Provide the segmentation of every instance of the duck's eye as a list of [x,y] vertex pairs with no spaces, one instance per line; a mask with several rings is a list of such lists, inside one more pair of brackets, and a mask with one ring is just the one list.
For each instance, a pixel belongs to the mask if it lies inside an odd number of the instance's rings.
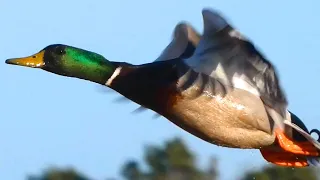
[[63,55],[67,52],[65,52],[65,48],[63,47],[56,47],[55,52],[55,53],[59,55]]

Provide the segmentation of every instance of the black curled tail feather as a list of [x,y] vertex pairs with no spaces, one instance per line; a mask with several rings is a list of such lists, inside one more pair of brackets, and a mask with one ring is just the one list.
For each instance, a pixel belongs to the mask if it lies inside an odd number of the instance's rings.
[[[320,157],[314,157],[310,158],[307,158],[309,166],[310,165],[314,165],[312,166],[320,167]],[[311,133],[309,134],[316,133],[318,137],[317,142],[319,142],[320,144],[320,131],[317,129],[313,129],[309,132]],[[320,153],[320,150],[319,151]]]
[[[315,133],[319,136],[318,137],[317,141],[320,143],[320,130],[316,129],[312,129],[310,132],[308,129],[301,119],[299,118],[293,113],[289,111],[291,115],[291,122],[299,127],[310,135],[313,133]],[[296,130],[296,131],[293,132],[293,139],[299,141],[307,141],[307,139],[300,133],[301,132]]]
[[318,137],[317,141],[320,143],[320,131],[317,129],[313,129],[309,132],[311,133],[309,134],[316,133]]

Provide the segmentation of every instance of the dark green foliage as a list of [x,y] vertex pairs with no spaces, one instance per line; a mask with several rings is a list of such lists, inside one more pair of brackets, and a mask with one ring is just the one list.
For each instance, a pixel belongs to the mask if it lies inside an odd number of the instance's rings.
[[[217,178],[216,167],[209,168],[208,172],[203,171],[197,166],[195,156],[193,152],[188,148],[182,140],[178,138],[175,138],[166,142],[165,142],[163,146],[148,145],[145,149],[144,158],[145,163],[148,169],[147,171],[142,171],[136,162],[128,161],[130,162],[125,163],[122,173],[123,177],[127,180],[136,180],[136,174],[139,174],[140,179],[147,180],[214,180]],[[123,171],[127,169],[127,172]],[[127,176],[128,174],[133,176]]]
[[240,180],[318,180],[320,176],[319,177],[319,172],[318,172],[314,169],[309,167],[307,168],[290,168],[275,166],[265,166],[262,170],[249,172],[245,174],[243,178]]
[[[218,180],[217,158],[210,158],[209,166],[203,169],[199,168],[196,162],[196,156],[186,145],[180,138],[174,138],[161,145],[150,145],[146,146],[143,157],[144,161],[142,164],[134,160],[129,160],[125,162],[121,169],[121,175],[126,180]],[[310,168],[288,168],[271,165],[263,167],[261,170],[243,172],[243,176],[240,180],[320,180],[320,172],[318,169]],[[34,176],[29,176],[26,180],[93,180],[71,168],[62,169],[56,168],[49,168],[40,175]],[[104,179],[107,180],[120,180],[115,178]],[[147,168],[142,170],[141,166],[142,165]]]
[[32,175],[27,178],[27,180],[92,180],[87,177],[83,175],[75,170],[71,168],[62,169],[56,168],[50,168],[46,170],[40,175],[34,176],[36,175]]
[[132,160],[133,161],[128,161],[122,168],[122,169],[121,173],[124,178],[126,179],[135,180],[139,180],[143,179],[143,175],[140,168],[138,163],[137,162]]

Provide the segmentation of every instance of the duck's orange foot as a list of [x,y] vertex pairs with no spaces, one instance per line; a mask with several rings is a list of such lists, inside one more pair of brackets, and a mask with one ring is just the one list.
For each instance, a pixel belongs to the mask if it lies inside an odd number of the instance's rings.
[[296,142],[290,139],[285,135],[281,129],[276,129],[275,131],[276,137],[281,148],[286,151],[295,154],[299,155],[312,156],[319,156],[320,154],[318,150],[313,144],[308,141],[302,142]]
[[265,160],[269,162],[280,166],[293,167],[304,167],[309,165],[306,158],[302,156],[287,152],[280,148],[272,149],[274,148],[262,148],[264,149],[260,149],[260,151]]

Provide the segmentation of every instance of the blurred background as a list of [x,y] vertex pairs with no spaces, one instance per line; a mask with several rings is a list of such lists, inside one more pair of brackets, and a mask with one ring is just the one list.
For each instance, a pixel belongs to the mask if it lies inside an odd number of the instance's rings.
[[297,1],[283,0],[256,1],[252,0],[199,0],[195,1],[175,0],[150,1],[146,0],[119,0],[115,1],[97,0],[42,1],[38,0],[0,0],[0,61],[0,83],[0,180],[119,180],[123,179],[134,180],[142,179],[173,180],[186,179],[213,180],[247,180],[251,179],[266,180],[314,180],[320,177],[319,170],[308,168],[298,169],[274,167],[264,161],[259,151],[224,148],[209,144],[193,136],[174,125],[163,117],[153,118],[154,112],[148,111],[131,114],[139,106],[132,102],[116,102],[120,95],[92,83],[76,79],[62,77],[39,70],[6,65],[4,59],[30,55],[50,44],[61,43],[97,52],[114,61],[125,61],[135,64],[146,63],[154,60],[171,40],[171,35],[176,24],[182,20],[190,22],[198,31],[202,32],[202,19],[201,10],[205,7],[217,9],[237,28],[245,35],[253,41],[256,45],[276,66],[283,86],[290,102],[290,109],[304,121],[308,128],[320,128],[319,119],[319,106],[320,100],[318,79],[320,67],[319,59],[320,41],[320,1],[314,0]]

